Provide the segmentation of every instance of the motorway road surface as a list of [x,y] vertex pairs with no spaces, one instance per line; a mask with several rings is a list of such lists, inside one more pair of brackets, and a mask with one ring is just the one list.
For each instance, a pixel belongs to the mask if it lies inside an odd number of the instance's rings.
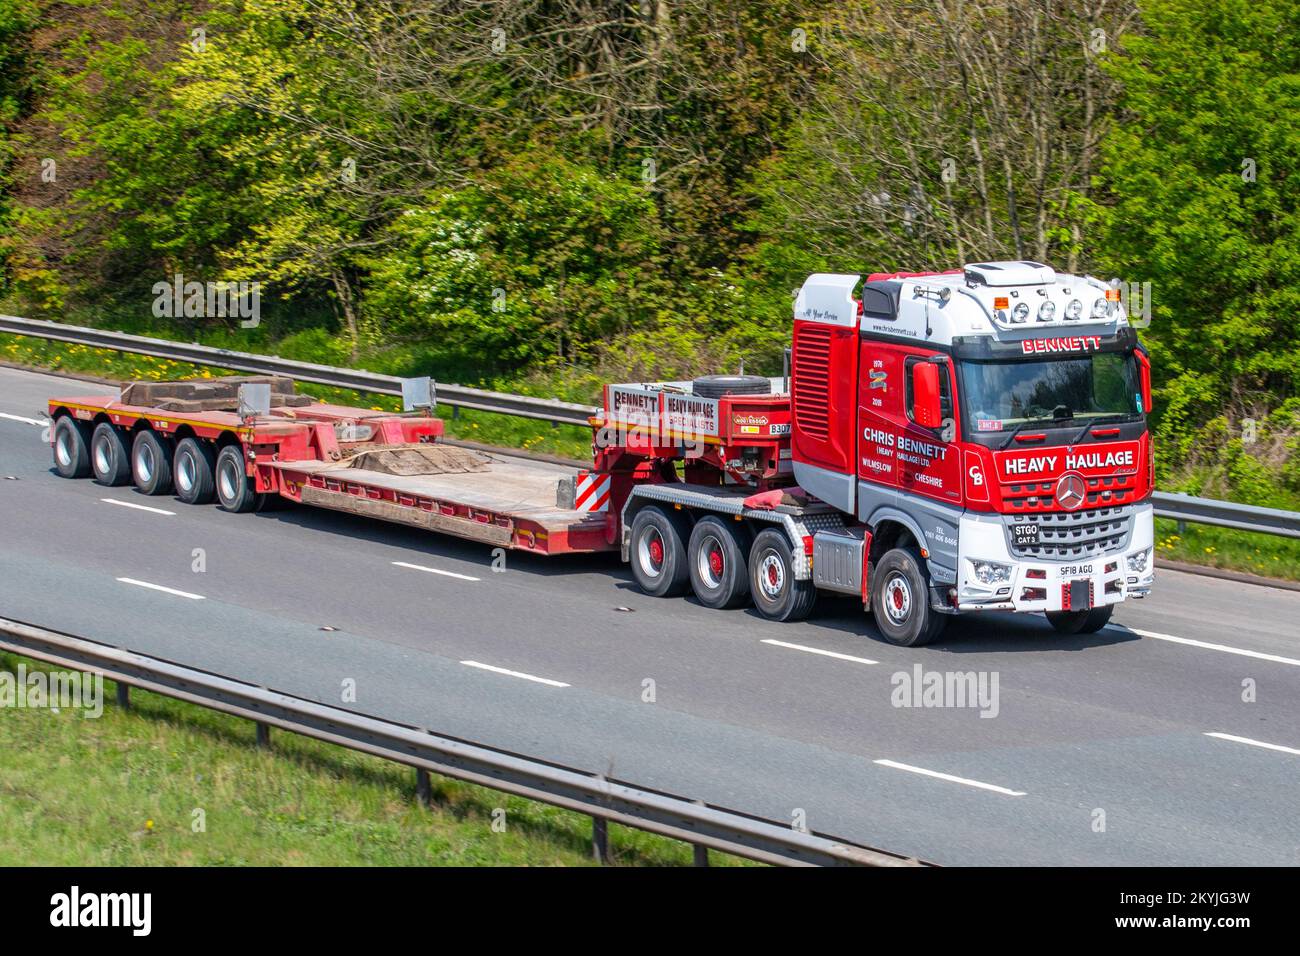
[[[954,624],[937,647],[905,649],[884,644],[854,600],[824,600],[806,623],[774,624],[749,611],[713,611],[687,600],[642,596],[614,556],[548,559],[510,554],[504,571],[493,571],[490,548],[306,507],[244,516],[55,476],[39,422],[48,395],[95,393],[83,382],[0,368],[0,614],[341,706],[343,682],[356,681],[356,710],[779,820],[805,819],[809,828],[943,864],[1297,864],[1300,857],[1300,593],[1164,571],[1151,598],[1121,606],[1110,627],[1093,636],[1058,637],[1041,617],[1000,615]],[[996,714],[992,707],[897,707],[894,691],[918,667],[927,672],[976,672],[997,680]]]

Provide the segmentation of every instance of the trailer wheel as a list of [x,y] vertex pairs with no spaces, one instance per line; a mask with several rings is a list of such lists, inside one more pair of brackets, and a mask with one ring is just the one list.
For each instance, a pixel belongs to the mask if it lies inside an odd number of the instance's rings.
[[258,503],[258,497],[245,471],[245,460],[242,448],[235,443],[221,449],[216,459],[215,474],[216,494],[219,506],[224,510],[234,513],[242,513],[254,510]]
[[1094,633],[1109,624],[1114,605],[1107,605],[1083,611],[1046,612],[1046,616],[1057,633],[1068,635],[1087,633]]
[[637,513],[633,521],[631,532],[630,557],[633,576],[639,588],[647,594],[660,597],[677,596],[684,593],[689,581],[686,551],[680,524],[658,506],[647,506]]
[[172,455],[171,441],[147,428],[137,433],[132,448],[132,475],[135,486],[146,495],[159,495],[169,493],[172,488]]
[[872,612],[877,626],[886,641],[897,646],[912,647],[928,644],[942,631],[947,622],[946,616],[936,613],[929,605],[929,576],[922,557],[912,549],[896,548],[886,553],[872,571]]
[[689,573],[692,589],[697,599],[707,607],[718,609],[738,608],[748,602],[750,595],[748,575],[746,568],[749,536],[743,526],[728,523],[711,514],[700,519],[693,528],[687,548]]
[[186,504],[206,504],[212,501],[215,493],[214,455],[209,443],[188,436],[177,444],[172,464],[173,480],[176,497]]
[[118,428],[106,422],[102,422],[95,427],[92,435],[90,451],[91,466],[95,481],[106,486],[119,486],[128,482],[131,475],[130,456],[124,437]]
[[816,597],[816,588],[811,580],[795,580],[792,547],[786,535],[778,529],[768,527],[758,534],[750,551],[748,566],[751,591],[755,608],[766,618],[776,621],[792,621],[804,619],[812,610]]
[[72,479],[89,477],[92,472],[87,440],[89,428],[69,416],[65,415],[58,418],[54,427],[52,452],[56,471],[60,476]]

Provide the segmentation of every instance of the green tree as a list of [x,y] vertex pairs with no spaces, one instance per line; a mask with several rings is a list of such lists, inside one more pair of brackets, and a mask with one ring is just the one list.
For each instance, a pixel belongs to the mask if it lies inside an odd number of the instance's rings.
[[367,261],[366,305],[393,336],[437,342],[446,359],[484,370],[508,370],[522,366],[588,359],[595,345],[649,323],[663,295],[658,257],[661,239],[653,198],[640,181],[612,178],[543,149],[533,149],[485,174],[479,184],[436,192],[394,218],[383,253]]
[[[30,0],[0,0],[0,243],[12,227],[8,193],[16,152],[12,130],[29,104],[31,67],[30,32],[36,20],[36,11]],[[0,295],[6,290],[7,276],[5,246],[0,244]]]
[[1144,31],[1128,37],[1108,68],[1123,85],[1123,119],[1105,143],[1096,247],[1106,268],[1129,282],[1151,282],[1152,324],[1146,335],[1155,353],[1167,463],[1195,452],[1199,425],[1224,414],[1235,428],[1242,417],[1261,418],[1296,393],[1300,377],[1300,6],[1292,0],[1141,0]]

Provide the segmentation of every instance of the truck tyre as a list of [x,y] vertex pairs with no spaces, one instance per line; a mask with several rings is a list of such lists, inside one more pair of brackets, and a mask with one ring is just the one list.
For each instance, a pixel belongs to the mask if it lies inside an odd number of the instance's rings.
[[683,540],[683,525],[657,506],[648,506],[637,512],[632,524],[630,547],[630,560],[634,579],[641,590],[647,594],[658,597],[678,596],[685,593],[689,582],[686,550]]
[[755,608],[766,618],[776,621],[792,621],[804,619],[812,610],[816,597],[816,589],[811,579],[795,580],[792,546],[784,532],[775,528],[766,528],[757,535],[750,551],[749,564],[750,588]]
[[170,439],[160,436],[148,428],[137,433],[132,448],[132,475],[135,486],[146,495],[159,495],[169,493],[172,488],[172,462],[173,454]]
[[91,473],[91,464],[88,446],[88,427],[65,415],[58,418],[54,425],[52,451],[56,471],[61,476],[67,478],[82,478],[89,477]]
[[693,395],[709,398],[718,398],[728,395],[764,395],[771,394],[771,381],[765,377],[750,375],[709,375],[694,379],[692,383]]
[[179,442],[174,455],[172,469],[176,497],[186,504],[206,504],[212,501],[215,493],[214,456],[210,443],[188,436]]
[[244,513],[254,510],[258,503],[258,496],[254,490],[252,482],[245,472],[245,457],[241,446],[236,443],[223,447],[216,458],[215,475],[216,493],[219,506],[224,510],[234,513]]
[[130,481],[131,471],[129,450],[120,429],[106,422],[102,422],[95,427],[92,435],[90,451],[91,465],[95,481],[99,484],[112,487],[122,485]]
[[1084,611],[1046,612],[1046,616],[1053,627],[1060,634],[1071,635],[1085,633],[1094,633],[1105,627],[1109,623],[1114,605],[1105,605]]
[[907,548],[895,548],[884,555],[872,570],[871,601],[874,620],[886,642],[899,646],[912,647],[928,644],[942,631],[948,619],[932,609],[929,602],[929,575],[923,558],[914,550]]
[[750,595],[747,561],[749,535],[744,527],[710,515],[700,519],[693,528],[687,548],[689,576],[693,592],[702,605],[717,609],[739,608],[748,602]]

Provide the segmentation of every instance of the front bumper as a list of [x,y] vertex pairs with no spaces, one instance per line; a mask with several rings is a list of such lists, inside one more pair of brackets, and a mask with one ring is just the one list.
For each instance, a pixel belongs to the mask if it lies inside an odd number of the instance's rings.
[[[1079,609],[1070,599],[1072,582],[1087,581],[1090,607],[1118,604],[1129,598],[1145,598],[1154,582],[1153,527],[1153,507],[1148,503],[1133,509],[1130,527],[1120,548],[1067,560],[1052,560],[1036,557],[1027,558],[1012,556],[1004,516],[968,513],[960,520],[958,564],[955,603],[950,592],[949,604],[959,612],[990,611],[1040,612]],[[976,561],[992,562],[1010,567],[1009,580],[992,584],[981,583],[975,576]],[[1128,556],[1147,550],[1147,565],[1141,573],[1128,571]]]

